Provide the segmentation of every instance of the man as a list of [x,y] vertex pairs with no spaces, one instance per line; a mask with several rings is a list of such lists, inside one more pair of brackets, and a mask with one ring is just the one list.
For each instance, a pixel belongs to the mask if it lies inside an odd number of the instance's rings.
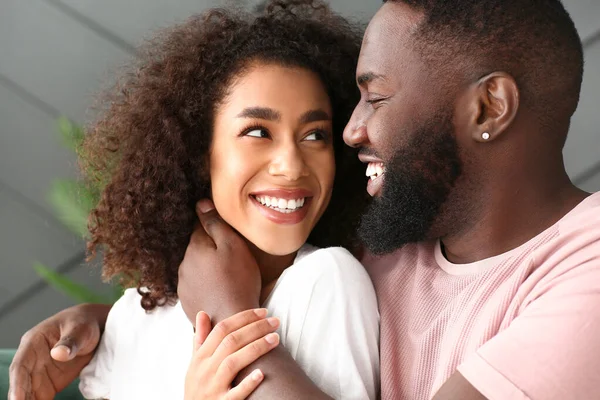
[[[388,399],[595,399],[600,381],[600,205],[600,195],[584,193],[572,185],[564,169],[562,153],[571,118],[577,106],[583,71],[582,47],[573,23],[558,0],[390,0],[378,11],[366,32],[356,73],[362,97],[343,135],[350,146],[358,147],[371,177],[367,190],[375,199],[361,221],[360,232],[369,254],[363,260],[378,293],[381,316],[381,398]],[[189,316],[202,309],[218,321],[246,308],[243,283],[228,278],[252,264],[240,240],[204,202],[199,218],[211,239],[200,229],[181,266],[179,294]],[[90,356],[74,357],[78,346],[82,354],[94,351],[102,322],[76,325],[92,333],[84,336],[58,327],[66,319],[54,317],[28,333],[13,367],[13,400],[31,391],[29,378],[61,388]],[[275,349],[251,366],[261,368],[267,377],[252,398],[325,398],[281,349]],[[60,336],[76,338],[53,352],[72,349],[68,380],[52,377],[57,365],[33,360],[35,346],[44,347],[37,332],[56,332],[51,344]],[[195,260],[202,251],[204,263],[208,256],[212,268],[200,268]]]

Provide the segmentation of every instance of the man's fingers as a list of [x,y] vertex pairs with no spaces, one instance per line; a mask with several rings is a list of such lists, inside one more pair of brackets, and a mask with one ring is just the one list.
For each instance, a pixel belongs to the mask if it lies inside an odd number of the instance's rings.
[[9,370],[9,383],[8,400],[27,400],[31,399],[32,388],[31,377],[31,371],[30,371],[21,365],[13,361]]
[[209,334],[212,328],[210,317],[206,313],[201,311],[196,316],[196,321],[194,339],[194,352],[196,352],[205,341]]
[[236,314],[218,323],[212,330],[203,344],[200,349],[201,357],[205,357],[212,356],[225,337],[243,327],[259,320],[264,319],[267,315],[267,309],[254,309],[252,310],[247,310]]
[[229,382],[234,380],[241,370],[245,368],[265,354],[278,346],[280,339],[278,333],[271,333],[247,345],[243,348],[225,358],[218,368],[216,376],[220,380]]
[[275,318],[270,318],[257,321],[243,327],[227,335],[219,345],[214,354],[216,362],[221,363],[225,358],[259,339],[264,337],[270,333],[274,332],[279,326],[279,321]]
[[64,362],[69,361],[80,355],[86,355],[91,353],[97,346],[100,336],[99,331],[95,332],[86,324],[81,324],[76,321],[68,324],[61,328],[61,337],[51,350],[50,354],[54,360]]
[[235,231],[220,217],[213,205],[212,201],[204,199],[198,202],[196,208],[199,219],[205,231],[212,239],[216,245],[217,249],[221,245],[234,242],[239,237]]
[[31,374],[35,366],[36,359],[35,342],[37,336],[29,332],[23,336],[20,344],[14,356],[9,368],[9,400],[25,400],[31,398],[32,388]]
[[264,375],[260,369],[255,370],[249,375],[240,382],[240,384],[230,390],[227,394],[226,399],[229,400],[242,400],[247,398],[260,384],[264,380]]
[[62,362],[66,362],[70,360],[77,354],[71,350],[73,346],[69,344],[58,344],[53,348],[51,349],[50,354],[54,360]]

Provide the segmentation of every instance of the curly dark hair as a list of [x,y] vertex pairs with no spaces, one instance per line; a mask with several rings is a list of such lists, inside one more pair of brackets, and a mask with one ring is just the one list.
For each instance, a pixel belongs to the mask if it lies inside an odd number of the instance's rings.
[[309,69],[319,75],[330,97],[333,111],[334,148],[337,168],[332,198],[329,207],[307,240],[318,247],[343,246],[352,249],[356,243],[354,232],[366,200],[364,171],[353,150],[343,144],[342,132],[358,99],[358,92],[353,82],[363,29],[336,14],[322,1],[282,0],[268,2],[262,11],[253,13],[232,9],[211,9],[161,33],[141,47],[138,59],[102,98],[100,117],[90,126],[80,153],[81,163],[87,182],[103,188],[100,202],[90,215],[90,240],[87,247],[92,258],[100,247],[103,251],[103,276],[107,279],[117,278],[125,286],[136,286],[142,297],[142,307],[147,310],[175,301],[179,267],[197,219],[194,203],[211,193],[207,158],[211,139],[215,110],[223,100],[232,81],[255,61]]

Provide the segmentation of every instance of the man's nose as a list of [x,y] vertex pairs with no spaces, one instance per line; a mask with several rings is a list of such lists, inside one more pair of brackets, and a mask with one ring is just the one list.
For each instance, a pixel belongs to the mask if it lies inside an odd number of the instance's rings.
[[360,103],[355,109],[349,121],[344,130],[343,135],[344,140],[347,145],[355,148],[364,146],[368,141],[367,131],[366,124],[366,117],[365,113],[361,112],[362,105]]

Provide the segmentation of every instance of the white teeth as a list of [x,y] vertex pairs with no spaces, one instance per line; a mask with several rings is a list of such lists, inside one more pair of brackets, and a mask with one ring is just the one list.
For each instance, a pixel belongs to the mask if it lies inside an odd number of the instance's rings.
[[287,200],[283,199],[280,199],[279,198],[277,207],[281,209],[286,209],[287,207]]
[[266,196],[254,196],[257,201],[266,206],[283,213],[291,213],[304,206],[305,202],[305,198],[294,199],[290,200],[272,197]]
[[385,173],[385,168],[383,164],[384,163],[369,163],[367,167],[366,174],[366,176],[370,177],[372,181],[373,180],[381,176]]

